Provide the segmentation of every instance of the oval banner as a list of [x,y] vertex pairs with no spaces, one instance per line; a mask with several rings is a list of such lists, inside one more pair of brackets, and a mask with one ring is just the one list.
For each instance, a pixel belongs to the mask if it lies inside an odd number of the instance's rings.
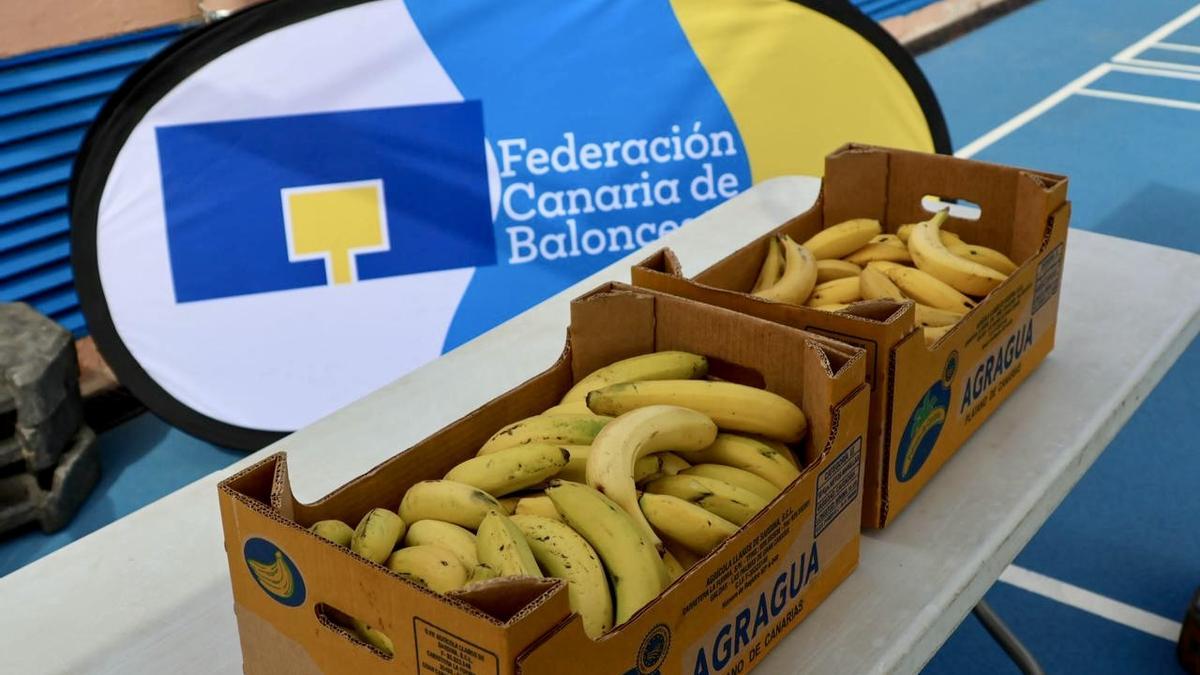
[[90,331],[121,382],[158,414],[195,435],[229,446],[253,448],[315,420],[406,373],[652,241],[762,180],[785,174],[820,174],[825,154],[848,140],[945,153],[950,147],[938,105],[911,57],[879,27],[844,2],[581,0],[569,3],[414,0],[341,1],[275,0],[192,32],[132,76],[101,112],[86,141],[72,181],[73,255],[78,288]]

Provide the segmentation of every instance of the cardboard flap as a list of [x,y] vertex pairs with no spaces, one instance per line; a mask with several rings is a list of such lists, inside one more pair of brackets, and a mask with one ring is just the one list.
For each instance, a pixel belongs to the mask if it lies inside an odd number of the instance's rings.
[[525,610],[534,605],[535,600],[565,582],[550,578],[514,577],[504,577],[478,582],[461,589],[448,592],[448,596],[456,598],[505,623],[510,623]]
[[[619,360],[655,351],[655,298],[647,293],[639,293],[630,287],[616,284],[606,284],[571,302],[571,322],[569,333],[572,347],[571,360],[574,381],[595,370]],[[604,340],[597,340],[597,336],[604,336]]]
[[664,247],[634,266],[634,269],[642,268],[655,271],[674,276],[683,276],[683,271],[681,263],[676,255],[670,248]]

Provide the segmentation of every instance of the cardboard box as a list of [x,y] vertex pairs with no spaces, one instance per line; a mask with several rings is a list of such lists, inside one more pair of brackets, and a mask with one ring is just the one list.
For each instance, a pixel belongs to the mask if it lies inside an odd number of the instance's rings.
[[[290,492],[285,455],[279,453],[219,484],[219,500],[246,673],[566,673],[716,673],[750,669],[852,572],[858,561],[863,445],[869,405],[864,352],[820,337],[719,308],[612,283],[574,301],[567,345],[560,359],[547,370],[313,504],[298,503]],[[808,417],[811,465],[765,509],[631,620],[594,642],[585,636],[580,619],[570,613],[565,585],[555,580],[500,579],[477,591],[438,596],[305,530],[318,519],[337,518],[353,524],[371,507],[396,507],[407,488],[419,480],[438,477],[473,453],[497,428],[552,406],[580,376],[623,357],[671,348],[709,355],[712,372],[726,379],[759,385],[799,403]],[[329,607],[360,619],[390,635],[396,654],[387,660],[328,621]]]
[[[1070,211],[1066,177],[950,157],[850,144],[828,155],[821,194],[814,206],[688,280],[670,250],[663,250],[632,270],[634,285],[666,292],[833,337],[866,349],[873,403],[868,436],[863,526],[882,527],[896,518],[937,471],[1049,353],[1054,343],[1062,265]],[[784,232],[801,243],[827,226],[859,217],[879,219],[886,232],[895,232],[901,225],[928,219],[932,215],[921,203],[925,195],[969,200],[982,208],[977,221],[951,217],[943,229],[960,234],[966,241],[1001,250],[1021,266],[932,349],[926,346],[911,303],[871,302],[858,304],[848,313],[832,313],[753,297],[746,292],[754,285],[771,236]]]

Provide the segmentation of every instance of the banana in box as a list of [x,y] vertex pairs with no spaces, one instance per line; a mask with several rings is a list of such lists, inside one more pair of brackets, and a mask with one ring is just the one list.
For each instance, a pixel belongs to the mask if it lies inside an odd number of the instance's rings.
[[400,673],[557,674],[580,670],[608,673],[724,673],[751,670],[857,566],[865,437],[869,403],[864,350],[810,333],[666,294],[610,283],[573,301],[567,347],[549,369],[312,504],[299,503],[291,492],[285,455],[280,452],[221,483],[218,497],[246,673]]
[[[866,349],[872,400],[867,443],[863,526],[880,528],[893,521],[948,459],[1042,361],[1053,347],[1070,205],[1063,176],[937,155],[851,144],[828,155],[821,193],[815,205],[689,279],[666,248],[632,269],[633,285],[674,294],[832,337]],[[979,208],[954,212],[932,204],[931,196],[941,202],[968,200]]]

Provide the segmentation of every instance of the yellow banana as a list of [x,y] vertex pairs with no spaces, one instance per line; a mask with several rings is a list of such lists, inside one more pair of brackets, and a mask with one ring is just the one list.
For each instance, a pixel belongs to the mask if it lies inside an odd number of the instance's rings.
[[544,495],[525,497],[519,500],[516,508],[515,515],[534,515],[561,521],[563,520],[549,497]]
[[[655,452],[670,450],[685,452],[703,448],[712,443],[717,434],[717,427],[712,420],[701,412],[672,405],[650,405],[622,414],[597,435],[593,443],[586,470],[587,484],[605,495],[624,509],[642,529],[646,537],[656,546],[660,544],[638,507],[635,482],[633,475],[636,461],[640,458]],[[617,387],[630,387],[643,386],[650,383],[617,385],[589,394],[589,405],[596,394]]]
[[565,580],[568,584],[569,603],[572,609],[581,615],[585,631],[590,638],[596,639],[612,628],[613,622],[612,598],[604,568],[596,552],[586,540],[567,525],[559,521],[532,515],[519,515],[512,518],[513,522],[523,533],[539,566],[551,577]]
[[528,543],[521,531],[509,517],[498,511],[491,511],[484,518],[479,526],[476,538],[478,560],[495,570],[500,577],[511,576],[524,576],[541,577],[542,575]]
[[818,306],[836,303],[847,304],[862,299],[860,287],[859,277],[847,277],[826,282],[815,287],[806,304],[810,306]]
[[486,492],[472,486],[447,480],[430,480],[416,483],[405,493],[399,508],[400,515],[407,522],[429,519],[453,523],[472,530],[476,530],[486,514],[491,510],[504,510],[498,501]]
[[656,453],[655,457],[661,459],[661,470],[664,475],[675,475],[690,467],[690,463],[679,456],[671,452],[664,452],[662,453]]
[[[962,239],[956,234],[945,230],[941,230],[940,235],[941,241],[948,247],[955,245],[960,245],[964,243]],[[912,230],[921,223],[913,223],[901,226],[898,230],[897,235],[900,240],[907,246]]]
[[465,585],[469,585],[478,582],[496,578],[498,576],[495,570],[488,565],[482,563],[478,563],[471,568]]
[[946,325],[948,326],[934,327],[924,327],[923,329],[925,342],[926,342],[927,346],[932,346],[948,333],[953,327],[953,325]]
[[704,356],[681,351],[661,351],[627,358],[596,370],[583,378],[564,395],[562,404],[585,400],[588,392],[613,384],[650,380],[700,379],[708,374],[708,362]]
[[917,268],[948,284],[958,291],[969,295],[984,296],[1005,281],[1007,276],[982,264],[958,256],[951,252],[941,240],[940,229],[948,216],[948,210],[942,210],[931,219],[917,225],[911,232],[908,243],[909,251]]
[[640,505],[647,518],[662,535],[676,542],[698,555],[705,555],[737,531],[737,526],[697,505],[673,496],[647,493],[641,497]]
[[700,556],[684,547],[676,542],[668,538],[663,540],[666,547],[666,552],[671,554],[671,555],[685,571],[693,566],[700,561]]
[[350,548],[353,552],[376,563],[384,563],[405,532],[405,522],[400,515],[387,509],[375,508],[363,516],[352,536]]
[[510,495],[503,497],[497,498],[497,501],[500,505],[503,512],[507,515],[512,515],[515,511],[516,506],[522,496],[519,494],[515,495]]
[[837,259],[817,260],[817,277],[816,282],[819,284],[836,279],[857,276],[861,273],[862,269],[861,267],[853,263]]
[[778,282],[784,268],[784,258],[782,249],[778,239],[773,237],[768,242],[768,250],[762,264],[758,278],[752,288],[752,292],[757,292],[768,288]]
[[804,242],[803,246],[812,252],[813,256],[818,260],[834,258],[842,258],[866,245],[870,240],[881,233],[882,229],[878,221],[871,219],[853,219],[832,226],[823,230]]
[[718,479],[693,475],[678,475],[657,480],[647,485],[646,493],[670,495],[698,505],[707,510],[736,525],[743,525],[766,506],[769,500],[750,491]]
[[586,407],[586,401],[582,399],[578,399],[569,403],[561,403],[551,407],[542,412],[542,416],[565,415],[590,415],[591,411]]
[[796,468],[801,468],[792,449],[786,444],[779,441],[761,436],[751,435],[746,435],[747,438],[767,446],[778,454]]
[[455,466],[445,475],[446,479],[474,486],[488,493],[498,497],[538,484],[554,476],[567,465],[570,454],[567,449],[554,445],[539,443],[530,443],[500,450],[470,459]]
[[665,566],[668,572],[669,577],[672,582],[682,576],[686,570],[682,565],[669,550],[664,550],[662,557]]
[[480,449],[477,454],[484,455],[504,449],[531,443],[544,443],[558,445],[588,445],[603,426],[609,422],[611,418],[590,414],[557,414],[530,417],[511,424],[496,432]]
[[721,433],[713,444],[702,450],[689,455],[695,462],[722,464],[748,471],[770,482],[778,488],[783,489],[801,474],[788,456],[759,440],[738,435]]
[[419,520],[409,526],[403,541],[405,546],[438,545],[454,553],[464,567],[469,570],[479,563],[476,551],[476,536],[468,530],[456,524],[435,520]]
[[390,657],[394,655],[394,646],[390,638],[385,634],[380,631],[368,626],[359,619],[352,618],[351,623],[355,633],[362,640]]
[[763,478],[746,470],[726,465],[710,463],[702,463],[694,466],[682,472],[682,475],[710,478],[720,480],[753,493],[768,502],[781,492],[780,488]]
[[729,382],[679,380],[635,383],[616,385],[592,392],[588,396],[589,408],[602,414],[618,415],[642,407],[659,404],[680,406],[701,412],[713,420],[719,428],[758,434],[787,442],[798,442],[803,436],[807,427],[806,417],[798,406],[777,394],[761,389]]
[[936,327],[949,326],[955,324],[963,318],[964,314],[959,312],[940,309],[917,303],[915,309],[915,320],[918,325],[924,327]]
[[879,299],[893,300],[897,302],[903,302],[906,298],[898,287],[893,283],[889,277],[876,268],[869,267],[864,269],[860,277],[860,285],[863,298],[868,300]]
[[851,303],[831,303],[812,306],[812,309],[828,312],[838,312],[850,306]]
[[890,233],[883,233],[872,238],[868,243],[871,244],[885,244],[900,248],[906,248],[906,242],[901,240],[898,235]]
[[968,244],[959,241],[946,244],[946,248],[959,257],[976,262],[1007,276],[1016,271],[1018,267],[1012,260],[999,251],[984,246]]
[[466,583],[468,571],[450,550],[437,545],[420,545],[400,549],[391,554],[387,561],[388,568],[397,573],[417,581],[436,593],[444,593],[461,587]]
[[[568,446],[567,449],[570,455],[567,465],[558,472],[555,477],[564,480],[575,482],[586,482],[586,467],[591,448],[590,446]],[[635,463],[633,476],[637,483],[651,476],[661,473],[663,469],[662,464],[663,460],[660,455],[652,455],[641,458]]]
[[339,520],[324,520],[313,524],[309,529],[314,533],[342,547],[349,547],[354,534],[354,529],[345,523]]
[[593,548],[601,559],[612,583],[615,600],[615,625],[621,625],[646,604],[655,599],[668,583],[669,574],[653,542],[646,538],[635,520],[622,508],[596,490],[581,484],[554,480],[546,491],[570,527],[580,534]]
[[879,267],[901,290],[906,296],[920,303],[941,309],[966,312],[975,306],[975,302],[948,284],[921,270],[897,265],[893,267]]
[[794,304],[801,304],[805,301],[815,285],[817,274],[816,259],[810,251],[798,244],[788,236],[782,235],[781,244],[784,250],[786,262],[783,273],[777,283],[767,288],[753,292],[754,296],[770,300]]
[[847,255],[843,260],[862,266],[877,261],[904,262],[911,262],[910,252],[905,249],[888,243],[870,243]]

